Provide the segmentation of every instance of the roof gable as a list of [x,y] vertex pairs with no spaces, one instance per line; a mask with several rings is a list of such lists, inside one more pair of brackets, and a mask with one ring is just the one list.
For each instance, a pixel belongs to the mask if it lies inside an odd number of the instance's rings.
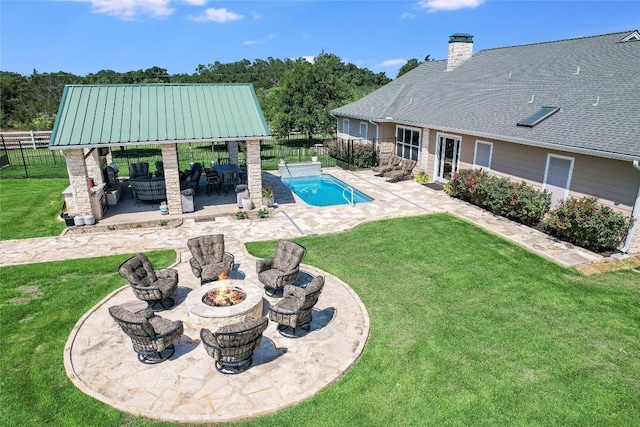
[[269,130],[251,84],[138,84],[134,85],[67,85],[64,90],[50,142],[50,148],[69,148],[79,146],[102,146],[151,142],[156,143],[207,140],[262,139],[270,137]]

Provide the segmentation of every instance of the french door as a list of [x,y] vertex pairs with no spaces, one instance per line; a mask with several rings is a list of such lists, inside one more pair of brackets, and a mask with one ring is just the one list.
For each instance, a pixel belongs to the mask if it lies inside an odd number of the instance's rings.
[[437,135],[435,170],[434,175],[436,181],[443,182],[448,182],[453,174],[457,172],[459,167],[461,138],[457,136],[441,134]]

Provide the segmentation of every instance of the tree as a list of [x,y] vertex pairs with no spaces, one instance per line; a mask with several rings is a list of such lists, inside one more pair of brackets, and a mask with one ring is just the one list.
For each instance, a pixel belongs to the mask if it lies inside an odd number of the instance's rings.
[[[397,78],[406,73],[419,66],[422,62],[415,58],[413,58],[409,60],[400,68],[396,77]],[[425,57],[424,62],[427,62],[432,61],[429,54],[428,53]]]

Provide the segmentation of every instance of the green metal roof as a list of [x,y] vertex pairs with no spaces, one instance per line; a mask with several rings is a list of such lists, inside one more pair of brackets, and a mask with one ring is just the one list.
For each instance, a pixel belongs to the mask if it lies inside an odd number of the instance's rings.
[[252,84],[153,84],[115,85],[66,85],[64,90],[50,142],[50,148],[72,148],[80,146],[111,146],[115,145],[148,143],[264,139],[271,136]]

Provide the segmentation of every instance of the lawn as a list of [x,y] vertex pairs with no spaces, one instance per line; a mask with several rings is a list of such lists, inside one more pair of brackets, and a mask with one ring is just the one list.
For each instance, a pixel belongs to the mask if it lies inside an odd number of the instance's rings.
[[[350,284],[364,302],[371,318],[370,338],[361,357],[342,379],[306,402],[272,415],[236,424],[243,426],[294,426],[537,425],[623,426],[640,424],[640,275],[631,269],[586,277],[554,264],[504,240],[448,215],[432,215],[368,223],[343,233],[294,239],[308,248],[305,262],[330,272]],[[0,382],[0,424],[5,425],[135,426],[164,425],[121,413],[79,392],[65,376],[62,359],[63,346],[74,323],[104,295],[123,284],[116,269],[126,255],[106,258],[0,268],[3,285],[0,296],[3,377]],[[246,246],[254,256],[270,256],[276,242],[252,242]],[[169,265],[175,255],[171,252],[151,253],[155,266]]]
[[65,223],[59,219],[64,198],[62,193],[69,184],[68,179],[8,179],[2,178],[0,182],[0,240],[28,238],[59,235],[65,227]]

